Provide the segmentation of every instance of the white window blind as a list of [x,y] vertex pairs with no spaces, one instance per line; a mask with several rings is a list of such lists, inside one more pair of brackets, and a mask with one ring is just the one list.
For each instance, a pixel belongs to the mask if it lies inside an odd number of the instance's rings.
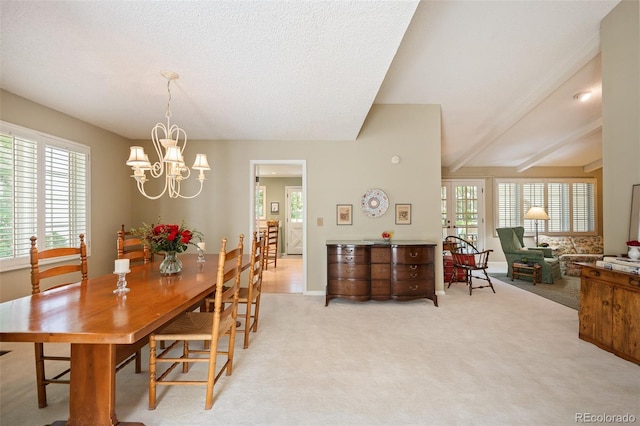
[[524,216],[530,207],[543,207],[549,216],[551,220],[538,222],[540,233],[555,234],[596,234],[596,183],[595,179],[539,179],[535,180],[519,179],[496,179],[495,221],[498,227],[524,226],[526,233],[530,234],[534,232],[535,222],[531,220],[525,220]]
[[2,185],[0,191],[0,264],[3,270],[27,266],[29,262],[30,236],[38,236],[38,246],[40,250],[56,247],[79,245],[78,235],[83,233],[89,242],[89,147],[5,123],[0,122],[0,180]]

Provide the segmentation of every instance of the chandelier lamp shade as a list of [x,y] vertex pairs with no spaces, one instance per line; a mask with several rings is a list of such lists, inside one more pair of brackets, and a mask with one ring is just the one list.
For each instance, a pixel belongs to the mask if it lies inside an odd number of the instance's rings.
[[[157,123],[151,130],[152,143],[157,155],[158,161],[152,164],[142,146],[130,146],[130,155],[126,163],[134,171],[132,176],[136,181],[138,190],[141,194],[150,199],[158,199],[166,193],[171,198],[180,198],[189,199],[198,196],[202,191],[205,179],[204,170],[210,170],[206,154],[197,154],[193,165],[191,169],[184,163],[183,152],[187,144],[187,133],[175,124],[170,125],[171,113],[170,107],[171,99],[170,85],[172,81],[178,79],[178,74],[170,71],[164,71],[160,74],[167,79],[168,98],[166,116],[166,123]],[[181,183],[190,177],[192,169],[200,171],[197,179],[201,186],[196,194],[188,196],[181,194]],[[164,177],[164,189],[157,195],[148,195],[145,189],[145,183],[149,180],[146,174],[148,170],[151,176],[156,179]]]
[[538,220],[550,220],[549,216],[542,207],[531,207],[525,214],[524,219],[530,220],[534,220],[535,224],[535,242],[537,248],[539,246],[538,227]]

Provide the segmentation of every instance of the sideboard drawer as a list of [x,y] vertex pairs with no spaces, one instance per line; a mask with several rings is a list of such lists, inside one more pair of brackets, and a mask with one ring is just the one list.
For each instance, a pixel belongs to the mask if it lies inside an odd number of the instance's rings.
[[337,263],[354,264],[369,264],[368,257],[363,255],[329,255],[327,260],[329,264]]
[[362,246],[358,247],[349,245],[338,245],[332,246],[327,247],[327,255],[352,255],[363,256],[368,255],[369,251],[368,247]]
[[391,256],[389,247],[373,247],[371,250],[371,263],[390,263]]
[[368,280],[370,277],[370,269],[369,265],[363,264],[341,263],[332,263],[328,265],[328,278],[334,278],[357,279]]
[[384,280],[384,279],[388,280],[390,277],[391,269],[389,264],[372,264],[371,267],[371,278],[374,279],[380,279]]
[[413,246],[402,246],[398,247],[393,247],[391,253],[392,259],[392,263],[406,264],[427,263],[433,262],[433,250],[431,250],[427,247]]
[[332,295],[341,296],[362,296],[369,297],[370,293],[370,284],[369,280],[358,280],[336,279],[328,279],[328,290]]
[[434,282],[431,280],[425,280],[421,281],[398,281],[392,282],[392,293],[394,297],[402,298],[405,297],[418,297],[430,294],[435,290]]
[[429,264],[425,264],[405,265],[398,264],[393,270],[391,275],[392,280],[424,280],[430,277],[433,270],[433,266]]
[[389,300],[391,293],[391,288],[389,280],[371,280],[371,295],[372,299],[379,300]]

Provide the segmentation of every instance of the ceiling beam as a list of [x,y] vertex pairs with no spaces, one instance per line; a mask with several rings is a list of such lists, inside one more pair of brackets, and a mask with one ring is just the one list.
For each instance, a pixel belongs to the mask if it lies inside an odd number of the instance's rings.
[[453,162],[449,169],[451,173],[455,172],[472,160],[481,152],[492,144],[507,131],[521,120],[552,93],[589,62],[599,54],[600,46],[599,33],[597,33],[561,65],[554,70],[533,90],[518,102],[514,102],[515,106],[509,109],[500,117],[496,117],[495,124],[473,144],[471,149],[465,152],[458,160]]
[[553,155],[557,149],[563,146],[574,142],[579,139],[587,136],[601,129],[602,127],[602,118],[600,118],[573,132],[566,137],[556,142],[551,144],[544,150],[531,157],[517,167],[517,172],[521,173],[537,164],[538,163],[548,156]]

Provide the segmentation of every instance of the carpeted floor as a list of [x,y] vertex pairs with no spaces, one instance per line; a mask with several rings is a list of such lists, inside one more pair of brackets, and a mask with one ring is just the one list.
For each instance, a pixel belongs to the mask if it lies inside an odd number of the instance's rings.
[[503,282],[538,295],[545,298],[579,311],[580,293],[580,277],[564,276],[559,280],[555,280],[554,284],[540,284],[532,285],[531,281],[516,279],[512,281],[506,273],[489,273],[490,277],[499,279]]
[[[135,375],[133,364],[117,373],[116,410],[119,421],[140,421],[148,426],[217,425],[314,425],[359,426],[470,425],[575,426],[584,413],[632,416],[639,419],[640,367],[578,338],[578,312],[495,279],[496,294],[485,288],[469,294],[464,284],[454,285],[439,299],[439,308],[428,300],[404,302],[353,302],[335,299],[325,308],[323,296],[275,293],[262,295],[259,332],[253,334],[248,350],[237,340],[233,376],[223,376],[214,389],[214,408],[204,411],[204,388],[196,386],[161,388],[157,410],[148,410],[148,347],[144,348],[143,372]],[[38,410],[36,401],[33,344],[0,342],[0,350],[12,351],[0,357],[0,424],[4,426],[39,426],[67,418],[69,410],[69,387],[60,385],[48,390],[49,406]],[[189,375],[202,377],[203,364],[193,367]]]

